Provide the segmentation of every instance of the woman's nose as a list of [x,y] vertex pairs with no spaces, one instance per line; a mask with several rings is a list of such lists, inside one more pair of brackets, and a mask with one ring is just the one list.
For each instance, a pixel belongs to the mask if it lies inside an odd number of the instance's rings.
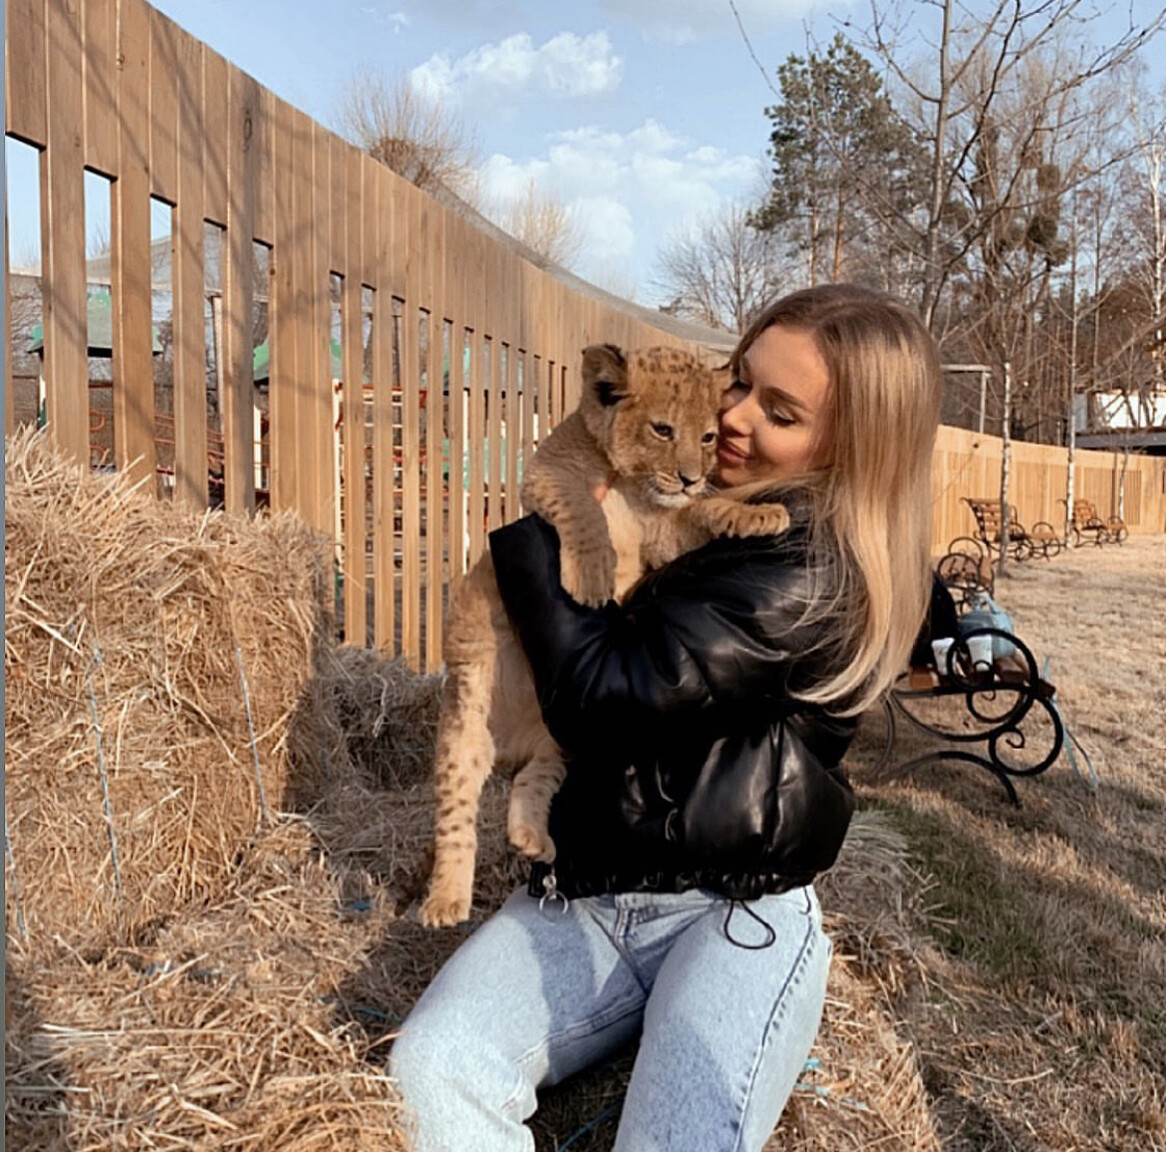
[[741,432],[747,431],[749,426],[749,409],[751,402],[751,392],[735,396],[728,396],[723,400],[720,416],[722,424],[733,430]]

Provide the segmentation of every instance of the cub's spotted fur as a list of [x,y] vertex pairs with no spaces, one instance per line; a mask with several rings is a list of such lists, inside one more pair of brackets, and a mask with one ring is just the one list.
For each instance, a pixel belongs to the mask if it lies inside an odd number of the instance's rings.
[[[714,465],[717,402],[728,380],[687,351],[656,346],[625,355],[613,345],[592,345],[583,352],[581,401],[577,410],[561,422],[535,453],[522,487],[523,506],[548,518],[560,535],[563,585],[576,600],[593,605],[624,596],[645,571],[719,535],[774,535],[788,528],[788,514],[780,504],[748,505],[728,496],[710,495],[708,479]],[[429,926],[452,925],[469,916],[476,850],[476,819],[482,785],[495,766],[514,773],[507,824],[510,841],[530,858],[553,860],[555,847],[546,829],[550,803],[565,773],[561,752],[543,724],[526,659],[505,615],[488,551],[454,588],[444,644],[446,674],[435,760],[436,813],[434,867],[420,919]],[[608,489],[601,505],[592,494],[601,486]]]

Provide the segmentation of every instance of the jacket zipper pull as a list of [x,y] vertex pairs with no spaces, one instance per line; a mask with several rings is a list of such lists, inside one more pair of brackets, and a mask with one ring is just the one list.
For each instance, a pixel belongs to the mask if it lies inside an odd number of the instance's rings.
[[552,867],[542,879],[543,894],[539,901],[539,910],[548,920],[560,920],[565,917],[569,909],[569,901],[565,895],[558,890],[555,873]]

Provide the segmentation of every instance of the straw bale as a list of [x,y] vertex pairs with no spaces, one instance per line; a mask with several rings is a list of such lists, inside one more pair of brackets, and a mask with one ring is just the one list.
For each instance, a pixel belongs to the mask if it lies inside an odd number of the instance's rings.
[[234,871],[239,851],[258,825],[264,805],[279,806],[288,787],[285,735],[318,648],[331,641],[327,556],[322,541],[290,515],[258,520],[189,511],[154,499],[115,474],[92,473],[54,454],[40,435],[23,431],[9,441],[6,456],[6,826],[9,842],[8,919],[31,944],[61,939],[76,948],[100,951],[114,944],[132,944],[137,934],[188,902],[212,895]]
[[[135,946],[115,948],[91,959],[63,946],[34,965],[18,964],[18,985],[7,1035],[7,1147],[12,1149],[129,1151],[148,1147],[257,1152],[404,1152],[399,1098],[383,1070],[384,1054],[350,1023],[341,998],[342,984],[385,930],[388,912],[372,893],[363,901],[346,897],[344,880],[323,859],[305,822],[283,816],[247,852],[222,900],[178,918]],[[19,943],[9,944],[19,962]]]
[[412,671],[401,657],[386,658],[371,650],[342,644],[319,649],[311,682],[305,686],[302,704],[292,719],[288,735],[289,753],[294,767],[295,805],[306,809],[337,787],[352,785],[378,789],[405,789],[431,778],[443,674],[420,675]]

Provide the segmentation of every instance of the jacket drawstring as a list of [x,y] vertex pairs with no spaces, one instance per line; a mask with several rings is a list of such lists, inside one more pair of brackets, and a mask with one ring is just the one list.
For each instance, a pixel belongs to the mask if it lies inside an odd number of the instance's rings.
[[[762,950],[772,945],[776,939],[776,933],[772,926],[751,908],[748,903],[731,897],[722,930],[727,939],[734,945],[741,948],[751,950]],[[730,923],[733,913],[738,907],[764,927],[766,934],[764,941],[759,943],[751,943],[740,940],[734,937],[730,929]]]

